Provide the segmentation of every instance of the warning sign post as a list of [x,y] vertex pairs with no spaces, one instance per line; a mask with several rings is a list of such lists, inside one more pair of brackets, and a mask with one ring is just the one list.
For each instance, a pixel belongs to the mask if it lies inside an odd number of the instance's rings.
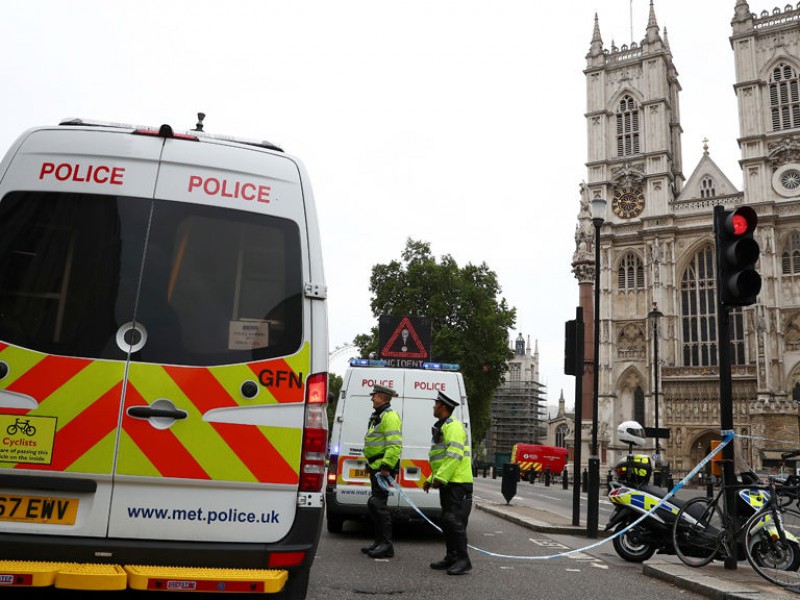
[[379,357],[387,362],[388,366],[407,368],[420,368],[422,363],[430,360],[431,334],[431,319],[427,317],[409,317],[381,316],[379,322]]

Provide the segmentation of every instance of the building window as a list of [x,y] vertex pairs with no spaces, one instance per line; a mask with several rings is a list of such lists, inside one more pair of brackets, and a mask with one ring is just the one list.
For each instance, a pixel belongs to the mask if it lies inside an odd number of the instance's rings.
[[640,385],[636,389],[634,392],[634,410],[633,419],[643,426],[646,426],[644,393]]
[[793,401],[798,402],[800,402],[800,383],[795,383],[795,384],[793,388],[792,397]]
[[794,67],[785,63],[780,63],[772,71],[769,84],[772,121],[773,130],[791,129],[800,126],[800,90],[797,72]]
[[[681,313],[683,362],[684,366],[718,366],[717,324],[716,317],[716,290],[714,264],[714,252],[710,244],[697,253],[683,274],[681,281]],[[741,309],[737,308],[729,312],[731,351],[731,363],[737,365],[746,364],[743,315]]]
[[616,117],[617,151],[617,156],[626,156],[640,153],[640,146],[639,141],[640,137],[639,116],[639,112],[631,96],[627,95],[621,99]]
[[567,446],[566,440],[567,436],[568,428],[566,424],[562,424],[557,427],[555,435],[555,446],[560,447],[566,448]]
[[800,233],[793,233],[785,245],[781,255],[782,269],[783,275],[800,275]]
[[710,176],[706,176],[701,180],[700,185],[700,198],[710,198],[716,196],[715,186],[714,181]]
[[621,291],[632,291],[639,290],[644,288],[644,274],[642,262],[635,254],[627,253],[620,262],[618,273],[618,286]]

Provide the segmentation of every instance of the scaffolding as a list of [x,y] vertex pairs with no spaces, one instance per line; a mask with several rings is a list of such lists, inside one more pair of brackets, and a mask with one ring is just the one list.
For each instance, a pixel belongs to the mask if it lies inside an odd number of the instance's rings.
[[491,405],[491,447],[487,449],[495,454],[510,453],[513,445],[518,443],[539,444],[543,443],[547,435],[546,418],[546,387],[535,381],[517,381],[505,381],[495,392]]

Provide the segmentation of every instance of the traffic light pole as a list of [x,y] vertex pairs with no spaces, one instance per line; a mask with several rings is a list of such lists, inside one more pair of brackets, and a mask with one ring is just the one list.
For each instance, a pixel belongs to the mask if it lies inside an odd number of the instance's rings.
[[[727,433],[733,431],[733,412],[731,372],[729,309],[721,300],[722,293],[718,282],[717,297],[718,349],[719,363],[721,436],[725,437]],[[732,522],[736,523],[736,491],[732,485],[735,481],[734,456],[734,445],[730,442],[722,449],[722,460],[723,482],[725,486],[725,511],[732,518]],[[718,275],[723,272],[723,253],[720,241],[725,213],[723,206],[714,206],[714,225]],[[737,566],[737,550],[734,528],[729,528],[728,535],[728,543],[729,551],[724,561],[725,569],[735,570]]]
[[573,502],[573,509],[572,524],[578,527],[580,523],[581,479],[582,413],[583,375],[585,370],[584,355],[584,334],[583,307],[576,307],[574,361],[575,389],[575,405],[574,412],[575,416],[574,433]]

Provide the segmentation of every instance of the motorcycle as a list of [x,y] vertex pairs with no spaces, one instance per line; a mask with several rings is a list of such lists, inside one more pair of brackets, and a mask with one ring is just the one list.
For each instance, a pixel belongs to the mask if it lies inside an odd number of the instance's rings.
[[[609,483],[608,499],[614,506],[614,510],[605,528],[606,531],[612,530],[616,535],[612,541],[615,550],[619,556],[627,561],[638,563],[647,560],[657,553],[675,554],[672,539],[672,528],[683,502],[675,497],[662,501],[667,494],[665,489],[649,485],[650,457],[643,455],[630,456],[626,462],[633,466],[617,465],[618,479]],[[659,507],[646,518],[631,528],[631,524],[650,511],[660,503]],[[648,476],[637,475],[648,470]]]
[[[669,494],[666,489],[649,484],[653,463],[648,455],[633,455],[633,446],[644,445],[644,430],[635,422],[625,422],[617,428],[619,440],[629,444],[629,456],[616,465],[617,480],[609,482],[608,498],[615,508],[604,530],[617,534],[612,541],[615,550],[620,557],[629,562],[641,563],[649,559],[657,552],[661,554],[675,554],[672,531],[679,511],[686,501],[673,496],[667,501],[662,500]],[[768,491],[755,488],[737,489],[737,514],[744,519],[756,512],[770,496]],[[759,478],[752,472],[744,471],[737,474],[737,480],[745,484],[756,484]],[[657,504],[658,508],[638,523],[626,530],[633,523],[652,510]],[[741,551],[737,553],[740,560],[744,559],[745,553]]]

